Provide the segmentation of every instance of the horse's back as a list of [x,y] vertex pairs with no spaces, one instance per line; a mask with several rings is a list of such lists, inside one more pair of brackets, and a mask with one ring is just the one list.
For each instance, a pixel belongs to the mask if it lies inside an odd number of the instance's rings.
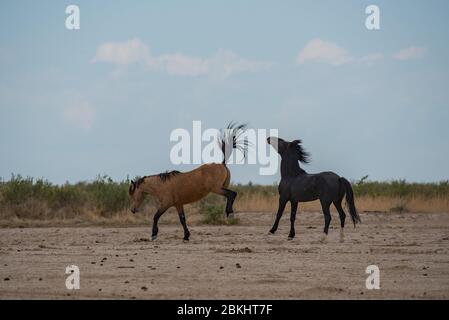
[[339,181],[340,177],[340,176],[335,173],[330,171],[325,171],[327,172],[322,172],[315,175],[317,175],[324,181],[327,183],[335,183]]
[[212,163],[208,164],[204,164],[197,168],[191,171],[178,174],[172,181],[170,187],[173,197],[173,202],[176,204],[185,204],[194,202],[200,200],[212,191],[223,187],[228,177],[228,169],[223,164]]
[[202,173],[201,174],[202,180],[203,178],[206,183],[212,184],[219,183],[216,181],[220,181],[219,184],[221,185],[225,184],[226,180],[230,178],[230,174],[229,170],[225,165],[217,163],[208,163],[201,165],[199,168],[195,169]]
[[291,193],[292,198],[298,201],[303,202],[311,201],[316,200],[323,195],[328,194],[333,194],[339,191],[339,176],[333,172],[328,171],[314,174],[308,174],[308,173],[297,176],[291,183],[290,187]]

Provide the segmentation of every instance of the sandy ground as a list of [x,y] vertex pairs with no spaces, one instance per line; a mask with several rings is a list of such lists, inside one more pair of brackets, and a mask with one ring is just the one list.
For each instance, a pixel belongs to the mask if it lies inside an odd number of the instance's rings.
[[[273,220],[273,214],[239,213],[241,224],[237,226],[189,226],[192,234],[190,243],[182,242],[182,227],[177,224],[160,224],[159,237],[156,242],[150,242],[150,226],[119,228],[107,228],[97,227],[0,229],[0,299],[40,298],[51,299],[103,298],[148,299],[226,299],[230,298],[263,299],[344,299],[449,298],[449,214],[385,214],[369,213],[362,216],[363,224],[355,229],[348,223],[345,243],[339,243],[338,219],[335,214],[327,244],[319,243],[323,223],[322,213],[299,213],[297,223],[297,238],[291,242],[287,240],[289,225],[288,215],[284,216],[277,234],[269,237],[268,232]],[[65,285],[65,267],[74,264],[80,268],[81,290],[68,290]],[[380,269],[380,290],[368,290],[365,285],[367,265],[376,264]]]

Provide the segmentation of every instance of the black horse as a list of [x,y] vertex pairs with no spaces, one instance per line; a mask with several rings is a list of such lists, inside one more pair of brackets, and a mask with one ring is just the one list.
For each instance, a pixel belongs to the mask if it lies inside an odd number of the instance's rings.
[[267,138],[268,144],[274,147],[281,157],[281,180],[278,189],[280,195],[279,202],[279,206],[274,225],[270,231],[273,235],[277,229],[287,202],[291,202],[291,226],[289,236],[290,241],[295,237],[295,230],[294,226],[298,203],[311,201],[319,199],[322,207],[325,223],[323,241],[325,240],[328,233],[329,226],[331,221],[330,206],[332,202],[339,213],[341,223],[340,240],[344,241],[344,233],[343,233],[346,215],[341,203],[345,194],[348,207],[354,226],[361,221],[355,206],[353,191],[350,182],[344,178],[332,172],[323,172],[316,174],[309,174],[299,166],[299,161],[303,163],[308,163],[310,155],[305,151],[301,145],[301,140],[296,140],[289,142],[279,138],[271,137]]

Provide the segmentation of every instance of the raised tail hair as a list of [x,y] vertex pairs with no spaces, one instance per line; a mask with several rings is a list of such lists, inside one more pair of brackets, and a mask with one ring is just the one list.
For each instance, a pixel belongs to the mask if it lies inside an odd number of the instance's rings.
[[249,147],[249,141],[242,139],[242,135],[246,130],[248,124],[238,124],[231,121],[228,125],[226,129],[222,130],[222,132],[218,140],[221,150],[223,154],[223,159],[222,163],[226,165],[226,164],[230,157],[233,149],[240,150],[245,157],[248,145]]
[[349,208],[350,215],[355,227],[356,224],[361,222],[360,216],[359,216],[355,206],[354,199],[354,195],[352,187],[349,181],[341,176],[340,180],[345,189],[346,197],[346,201]]

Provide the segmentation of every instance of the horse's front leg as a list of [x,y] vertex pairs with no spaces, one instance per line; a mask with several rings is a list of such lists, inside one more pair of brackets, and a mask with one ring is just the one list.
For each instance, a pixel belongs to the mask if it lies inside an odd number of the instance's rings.
[[290,219],[291,223],[290,233],[289,234],[288,239],[291,240],[295,237],[295,225],[294,227],[296,215],[297,212],[298,202],[293,202],[292,200],[291,205],[291,215]]
[[285,208],[286,204],[288,201],[287,199],[280,197],[279,200],[279,205],[278,210],[274,224],[270,231],[270,233],[274,234],[277,231],[279,223]]
[[159,219],[166,210],[167,209],[158,209],[154,216],[153,220],[152,235],[152,239],[153,241],[157,239],[158,229],[158,221]]

